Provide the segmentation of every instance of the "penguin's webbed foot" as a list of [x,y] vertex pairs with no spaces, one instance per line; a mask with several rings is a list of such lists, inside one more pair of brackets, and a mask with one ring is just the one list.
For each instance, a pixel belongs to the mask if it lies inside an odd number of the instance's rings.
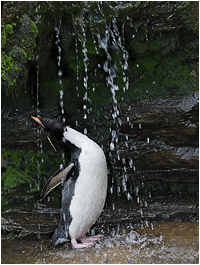
[[91,240],[90,242],[80,243],[79,243],[75,240],[77,239],[71,239],[72,246],[77,249],[84,248],[85,248],[92,244]]
[[100,239],[102,235],[98,234],[98,235],[86,237],[86,236],[80,238],[81,242],[84,243],[92,242],[96,241]]

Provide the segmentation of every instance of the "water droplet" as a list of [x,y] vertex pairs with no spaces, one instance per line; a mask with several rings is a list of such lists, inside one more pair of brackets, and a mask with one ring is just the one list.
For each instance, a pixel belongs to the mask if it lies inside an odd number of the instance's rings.
[[126,162],[125,158],[122,158],[122,164],[124,164],[125,166]]
[[118,191],[118,195],[120,195],[121,190],[120,187],[121,186],[118,186],[118,190],[116,191]]
[[138,196],[139,191],[139,187],[137,185],[136,187],[136,196]]
[[143,217],[143,209],[141,207],[140,210],[141,217]]
[[114,151],[115,147],[113,142],[111,142],[110,145],[110,150],[113,151]]
[[128,191],[127,196],[127,198],[128,200],[132,200],[132,197]]
[[113,184],[110,188],[110,193],[113,194]]
[[129,165],[132,169],[133,165],[133,161],[131,157],[129,160]]

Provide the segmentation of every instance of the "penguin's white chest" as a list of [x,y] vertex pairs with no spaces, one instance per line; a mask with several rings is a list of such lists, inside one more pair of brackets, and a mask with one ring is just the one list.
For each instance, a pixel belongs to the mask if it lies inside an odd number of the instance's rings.
[[72,221],[69,227],[69,231],[70,237],[76,239],[80,237],[85,235],[88,230],[95,222],[98,218],[102,211],[105,202],[107,190],[107,166],[106,159],[104,153],[100,147],[96,143],[90,140],[83,144],[81,153],[79,157],[80,173],[76,181],[75,186],[74,195],[71,202],[69,210],[72,217]]

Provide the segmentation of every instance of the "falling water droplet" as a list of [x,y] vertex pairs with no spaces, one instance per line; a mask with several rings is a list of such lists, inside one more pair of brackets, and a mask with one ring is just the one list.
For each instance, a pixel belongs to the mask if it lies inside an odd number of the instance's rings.
[[132,200],[132,197],[130,193],[128,191],[127,196],[128,201],[129,200]]
[[131,157],[129,160],[129,165],[131,169],[133,166],[133,161]]
[[110,193],[113,194],[113,184],[110,188]]
[[115,147],[114,143],[112,141],[110,144],[110,150],[113,151],[114,151]]

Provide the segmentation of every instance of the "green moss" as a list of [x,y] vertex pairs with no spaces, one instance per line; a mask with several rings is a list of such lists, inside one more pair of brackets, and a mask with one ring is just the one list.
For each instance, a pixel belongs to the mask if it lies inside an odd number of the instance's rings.
[[148,45],[147,47],[147,42],[145,41],[141,41],[141,42],[133,40],[132,40],[130,44],[130,49],[133,49],[133,53],[139,54],[143,54],[147,51]]
[[5,91],[7,95],[17,96],[22,85],[25,85],[28,77],[28,61],[34,60],[34,49],[36,45],[37,28],[34,22],[25,14],[22,18],[17,21],[17,24],[14,22],[5,25],[2,30],[2,35],[1,39],[2,43],[1,73],[2,83],[2,87]]
[[[12,57],[11,56],[6,54],[6,52],[2,50],[1,55],[1,72],[2,84],[6,84],[9,87],[14,85],[14,80],[9,80],[9,79],[8,75],[9,71],[13,69],[13,65],[14,61]],[[2,49],[3,49],[9,39],[8,38],[9,35],[13,33],[13,27],[11,24],[7,24],[3,27],[1,37],[1,45]]]
[[29,182],[33,181],[27,174],[23,174],[19,171],[15,169],[10,166],[9,166],[6,171],[2,174],[2,178],[1,178],[3,189],[6,190],[11,189],[15,187],[25,183],[25,182]]
[[[7,191],[15,187],[19,187],[25,183],[30,183],[36,187],[40,186],[44,184],[44,176],[46,179],[49,177],[56,171],[59,169],[59,164],[62,163],[62,159],[59,157],[49,156],[49,154],[42,154],[39,150],[35,152],[30,150],[30,151],[10,149],[6,148],[2,148],[2,157],[6,162],[7,166],[6,170],[2,175],[2,190]],[[37,178],[38,175],[42,179]],[[45,160],[45,163],[41,162]]]
[[155,67],[157,64],[156,60],[155,60],[152,58],[147,58],[147,59],[142,62],[142,63],[146,69],[148,71],[152,73],[154,71]]
[[17,25],[14,23],[13,22],[11,26],[11,24],[7,24],[2,28],[1,35],[1,48],[3,48],[8,40],[9,40],[9,35],[13,33],[13,26]]
[[155,39],[150,39],[152,40],[148,40],[147,45],[148,43],[148,50],[151,51],[155,52],[160,50],[161,48],[161,47],[157,40]]
[[27,53],[27,57],[33,59],[34,54],[33,49],[35,48],[36,44],[36,39],[38,32],[37,28],[34,22],[26,15],[25,15],[19,20],[21,24],[19,35],[19,36],[22,40],[22,44],[21,46],[25,51]]

